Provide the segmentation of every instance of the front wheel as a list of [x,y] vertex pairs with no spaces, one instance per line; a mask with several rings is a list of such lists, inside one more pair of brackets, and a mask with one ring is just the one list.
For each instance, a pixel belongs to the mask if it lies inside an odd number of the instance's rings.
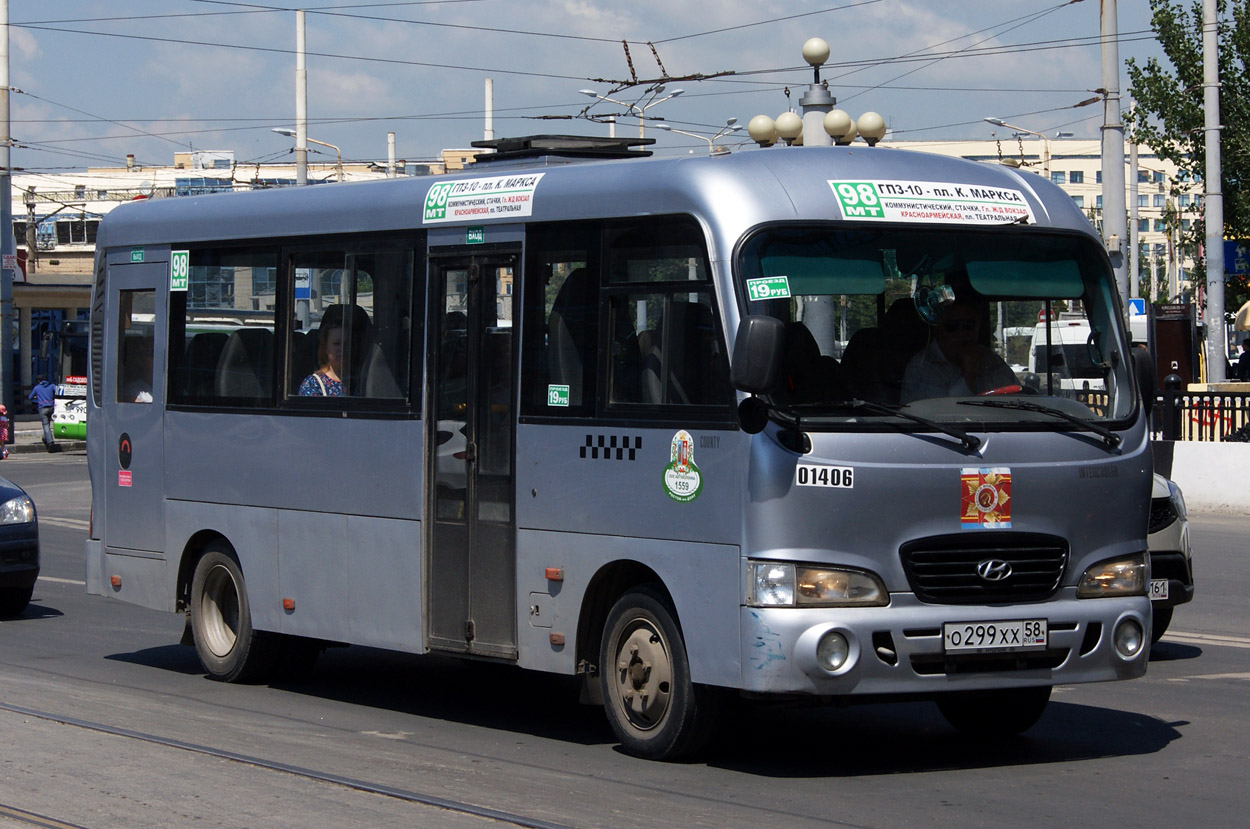
[[950,693],[937,699],[937,706],[948,723],[964,734],[980,738],[1002,738],[1022,733],[1037,723],[1049,702],[1051,686]]
[[1152,627],[1151,644],[1159,642],[1167,630],[1173,617],[1173,612],[1174,608],[1168,607],[1152,608]]
[[202,666],[211,679],[227,682],[259,681],[274,667],[278,649],[278,638],[273,634],[255,631],[252,626],[249,601],[242,573],[228,546],[223,543],[211,544],[197,564],[193,576],[191,592],[191,623],[195,647]]
[[682,635],[669,602],[658,588],[646,586],[620,597],[607,616],[600,652],[600,681],[605,710],[613,730],[627,752],[647,759],[672,760],[686,758],[700,750],[710,737],[717,699],[716,689],[693,685]]

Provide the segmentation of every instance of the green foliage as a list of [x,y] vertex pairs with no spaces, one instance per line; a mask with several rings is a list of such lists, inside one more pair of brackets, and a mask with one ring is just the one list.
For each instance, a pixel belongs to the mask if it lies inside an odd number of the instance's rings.
[[[1136,138],[1195,180],[1203,180],[1206,162],[1204,126],[1201,0],[1151,0],[1152,24],[1170,67],[1151,57],[1144,65],[1133,59],[1127,60],[1131,91],[1139,110],[1128,118]],[[1250,181],[1250,74],[1250,5],[1243,0],[1219,0],[1218,30],[1222,185],[1224,204],[1224,239],[1250,239],[1250,188],[1241,185]],[[1225,307],[1234,313],[1250,296],[1250,286],[1245,279],[1229,278],[1226,289]],[[1191,229],[1186,235],[1185,244],[1194,249],[1206,237],[1202,215],[1195,215]]]

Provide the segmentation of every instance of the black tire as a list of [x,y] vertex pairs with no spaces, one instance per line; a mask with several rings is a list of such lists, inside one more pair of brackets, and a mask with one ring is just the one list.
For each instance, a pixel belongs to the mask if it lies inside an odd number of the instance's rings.
[[28,587],[0,588],[0,617],[16,617],[26,609],[33,595],[34,585]]
[[1022,688],[950,693],[937,698],[937,706],[948,723],[962,733],[973,737],[990,739],[1009,737],[1022,733],[1037,723],[1047,706],[1051,692],[1051,686],[1039,686]]
[[281,642],[276,634],[255,631],[252,627],[249,602],[242,572],[228,545],[216,542],[209,545],[196,565],[191,588],[191,624],[196,651],[203,668],[211,679],[227,682],[256,682],[265,679],[277,664]]
[[1170,607],[1152,607],[1152,624],[1151,643],[1153,644],[1158,642],[1166,632],[1173,617],[1174,608]]
[[708,743],[719,699],[716,689],[693,685],[684,641],[670,604],[658,588],[646,585],[620,597],[607,616],[600,651],[600,682],[606,715],[624,750],[638,757],[660,760],[678,760],[690,758]]

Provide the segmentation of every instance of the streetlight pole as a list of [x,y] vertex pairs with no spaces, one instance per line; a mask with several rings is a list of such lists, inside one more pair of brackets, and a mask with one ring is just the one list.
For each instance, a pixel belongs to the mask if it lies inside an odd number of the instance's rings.
[[[338,182],[342,182],[344,178],[340,148],[332,144],[305,136],[304,140],[309,143],[317,144],[323,146],[333,149],[336,153],[336,174]],[[297,131],[285,128],[272,128],[272,131],[278,134],[289,137],[297,137]]]
[[1001,119],[993,117],[986,117],[982,119],[991,124],[1018,132],[1033,135],[1039,137],[1043,143],[1043,168],[1044,174],[1049,180],[1050,174],[1050,161],[1049,140],[1047,136],[1043,133],[1006,123]]
[[1204,201],[1205,218],[1206,312],[1207,332],[1206,336],[1208,377],[1210,382],[1224,382],[1227,378],[1227,340],[1225,316],[1225,267],[1223,242],[1224,208],[1222,185],[1220,108],[1218,55],[1217,4],[1214,0],[1203,0],[1203,32],[1205,171],[1206,195]]
[[1101,54],[1104,119],[1101,129],[1102,141],[1101,155],[1104,174],[1103,189],[1104,202],[1103,225],[1103,237],[1115,277],[1122,306],[1127,308],[1129,295],[1128,286],[1129,276],[1124,247],[1127,235],[1127,211],[1125,203],[1125,189],[1124,129],[1120,111],[1117,0],[1102,0],[1100,15]]
[[[645,112],[654,106],[676,97],[684,93],[684,89],[675,89],[667,96],[660,98],[655,97],[664,92],[665,87],[661,84],[652,91],[652,100],[645,104],[641,105],[618,100],[610,97],[601,95],[593,90],[587,89],[578,90],[579,93],[593,98],[625,107],[630,112],[637,112],[639,120],[639,138],[645,138]],[[613,116],[610,128],[614,133],[615,120]]]
[[0,401],[13,407],[12,347],[13,285],[17,264],[12,228],[10,132],[9,19],[8,0],[0,0],[0,132],[0,225]]
[[715,141],[721,137],[732,133],[741,129],[741,126],[736,125],[737,118],[729,118],[724,126],[722,127],[710,138],[699,134],[674,128],[667,124],[657,124],[655,128],[702,140],[707,142],[709,155],[717,154],[716,150],[719,149],[723,152],[728,152],[727,148],[715,148]]
[[296,129],[293,134],[296,139],[296,171],[297,185],[307,185],[307,79],[305,43],[306,39],[305,10],[296,10],[297,43],[296,52]]

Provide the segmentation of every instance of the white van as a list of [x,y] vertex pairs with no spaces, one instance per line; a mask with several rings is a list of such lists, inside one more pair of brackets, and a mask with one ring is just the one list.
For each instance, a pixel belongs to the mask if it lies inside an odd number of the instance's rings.
[[1069,390],[1100,391],[1105,389],[1105,367],[1096,364],[1090,355],[1098,349],[1091,349],[1091,342],[1095,334],[1086,317],[1081,313],[1064,312],[1046,321],[1040,322],[1034,327],[1028,361],[1028,371],[1024,384],[1044,392],[1048,380],[1060,389]]

